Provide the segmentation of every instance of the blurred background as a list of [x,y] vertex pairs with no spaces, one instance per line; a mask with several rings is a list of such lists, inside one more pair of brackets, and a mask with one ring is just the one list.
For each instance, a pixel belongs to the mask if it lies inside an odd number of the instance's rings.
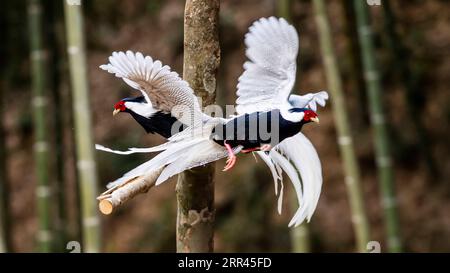
[[[42,36],[36,37],[28,0],[2,2],[0,25],[3,40],[0,46],[1,114],[1,180],[3,251],[24,252],[39,251],[42,240],[51,242],[48,251],[67,252],[66,245],[69,241],[82,241],[82,217],[77,174],[72,105],[63,1],[42,1]],[[395,198],[397,208],[398,236],[404,252],[450,252],[450,129],[450,2],[441,0],[417,1],[389,1],[390,6],[368,6],[374,35],[375,58],[378,63],[381,82],[381,95],[393,162]],[[260,160],[257,164],[252,156],[240,156],[239,163],[233,170],[226,173],[220,171],[225,162],[220,160],[216,173],[216,195],[215,252],[352,252],[357,251],[355,229],[339,148],[333,111],[331,103],[319,111],[321,126],[308,126],[303,130],[317,149],[323,168],[324,183],[317,210],[309,224],[296,230],[287,227],[295,211],[291,183],[285,183],[285,197],[282,216],[277,214],[272,177],[267,167]],[[163,62],[182,75],[183,61],[183,24],[184,0],[96,0],[82,2],[86,48],[90,108],[92,115],[93,142],[117,149],[155,145],[164,141],[160,136],[149,135],[128,115],[122,114],[112,118],[113,105],[123,98],[138,94],[120,80],[97,67],[106,63],[111,51],[128,50],[139,51]],[[328,89],[320,46],[319,33],[312,0],[279,1],[273,0],[222,0],[220,10],[221,63],[218,78],[217,101],[219,105],[234,104],[237,79],[243,71],[242,65],[245,60],[243,38],[252,22],[260,18],[275,15],[287,17],[300,33],[299,70],[296,87],[300,94]],[[370,229],[370,240],[380,242],[382,252],[387,250],[386,218],[375,159],[374,130],[371,125],[367,93],[353,1],[325,0],[337,62],[343,82],[343,93],[361,178],[362,198]],[[175,178],[143,195],[139,195],[108,216],[99,216],[101,231],[101,252],[174,252],[176,212]],[[149,159],[149,155],[122,156],[95,152],[98,171],[98,193],[102,192],[107,183],[121,176],[124,172]],[[45,94],[47,101],[42,123],[36,122],[36,100],[32,103],[33,54],[29,56],[36,38],[41,41],[45,63],[42,77],[46,78]],[[39,150],[34,138],[43,122],[48,141],[47,163],[49,192],[42,192],[37,189],[39,173],[33,151]],[[43,214],[37,199],[47,197],[47,212]],[[38,232],[44,223],[49,228],[47,233]]]

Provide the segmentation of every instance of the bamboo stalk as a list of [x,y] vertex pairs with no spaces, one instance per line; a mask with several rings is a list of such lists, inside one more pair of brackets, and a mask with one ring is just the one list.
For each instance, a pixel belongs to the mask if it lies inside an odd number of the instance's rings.
[[382,203],[384,210],[387,235],[388,247],[390,251],[395,252],[401,251],[401,244],[399,234],[399,227],[396,206],[396,202],[394,190],[394,174],[392,166],[392,159],[389,145],[390,145],[383,107],[380,77],[376,63],[372,29],[369,22],[369,13],[367,5],[364,1],[354,0],[358,29],[359,39],[361,47],[365,77],[367,88],[371,121],[374,131],[375,151],[380,185],[381,189]]
[[277,15],[280,17],[282,17],[288,21],[291,21],[291,0],[275,0],[277,5],[276,7],[277,11]]
[[407,109],[416,133],[418,145],[424,163],[426,164],[428,173],[432,181],[439,181],[440,175],[440,171],[436,164],[436,162],[431,153],[431,151],[426,130],[423,125],[420,118],[415,118],[417,109],[423,107],[416,102],[421,91],[420,78],[417,74],[413,72],[409,65],[407,60],[411,60],[410,53],[404,44],[402,38],[396,30],[396,18],[389,1],[383,1],[382,6],[384,18],[384,28],[387,38],[390,51],[394,60],[395,73],[400,74],[400,78],[405,90],[405,99],[407,103]]
[[364,77],[362,71],[362,64],[358,39],[357,30],[355,19],[355,13],[353,4],[353,0],[344,0],[342,3],[342,7],[345,17],[346,52],[345,58],[348,65],[348,70],[346,74],[349,80],[351,90],[353,94],[357,95],[357,106],[356,108],[360,114],[356,117],[358,120],[358,127],[367,127],[368,125],[369,119],[367,111],[367,102]]
[[84,26],[81,5],[72,5],[68,1],[64,1],[64,7],[66,31],[67,47],[69,58],[69,62],[72,94],[75,129],[75,137],[77,157],[77,166],[80,189],[82,222],[83,232],[83,249],[87,252],[98,252],[100,249],[100,224],[95,202],[97,190],[97,174],[92,135],[91,114],[89,102],[87,70],[84,34]]
[[[305,253],[310,252],[311,249],[309,237],[309,225],[304,223],[299,226],[290,229],[291,246],[291,251],[295,253]],[[283,18],[292,23],[291,18],[291,0],[276,0],[276,11],[278,16]],[[296,194],[293,190],[289,195],[291,200],[290,200],[289,204],[292,210],[295,212],[298,206],[298,203]],[[297,74],[297,79],[301,76],[299,72]]]
[[360,184],[360,180],[359,165],[355,153],[351,131],[340,74],[333,45],[332,37],[324,0],[313,0],[320,39],[321,48],[324,64],[326,71],[328,85],[331,93],[333,113],[335,120],[339,146],[343,164],[347,189],[351,208],[353,225],[356,233],[357,245],[358,252],[366,252],[367,243],[369,242],[370,232],[363,199],[363,195]]
[[[187,0],[185,5],[184,26],[184,62],[183,77],[193,89],[196,95],[202,99],[203,106],[214,103],[216,88],[216,75],[220,60],[220,48],[218,35],[219,21],[219,0]],[[179,175],[176,191],[178,208],[177,217],[177,252],[213,252],[213,226],[215,210],[214,205],[214,163],[187,171]]]
[[[299,226],[291,229],[290,233],[291,239],[291,252],[296,253],[307,253],[311,252],[310,228],[310,225],[306,223],[303,223]],[[293,195],[292,199],[292,203],[298,204],[299,203],[295,200]]]
[[138,177],[118,186],[109,189],[96,198],[99,200],[99,209],[103,214],[108,215],[112,213],[115,209],[124,203],[133,198],[137,195],[141,193],[145,193],[149,190],[154,186],[157,179],[165,167],[161,167],[146,175],[147,176]]
[[52,152],[53,156],[51,162],[53,169],[53,180],[54,198],[57,205],[53,207],[55,212],[53,219],[54,234],[58,237],[54,239],[55,250],[61,251],[66,249],[68,224],[67,219],[67,210],[65,193],[66,183],[66,176],[64,172],[64,166],[65,162],[63,137],[64,125],[63,121],[65,113],[65,109],[62,104],[61,84],[63,72],[60,65],[66,60],[64,53],[65,49],[59,29],[63,18],[63,6],[61,1],[45,1],[43,7],[46,12],[45,20],[44,24],[48,27],[46,38],[49,55],[48,57],[49,77],[50,102],[52,114],[51,122],[52,134],[50,140],[52,144]]
[[31,49],[32,85],[33,94],[32,103],[34,122],[34,147],[35,163],[37,183],[36,191],[39,226],[37,237],[40,251],[45,252],[51,252],[53,236],[53,232],[51,229],[51,213],[50,209],[51,197],[51,192],[49,168],[49,151],[47,117],[47,93],[48,89],[47,82],[46,52],[43,47],[42,10],[41,2],[38,0],[29,0],[28,5],[29,26]]

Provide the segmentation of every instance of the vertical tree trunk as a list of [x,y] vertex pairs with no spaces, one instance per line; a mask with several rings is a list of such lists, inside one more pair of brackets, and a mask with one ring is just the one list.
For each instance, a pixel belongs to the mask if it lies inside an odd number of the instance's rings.
[[29,0],[28,5],[29,26],[31,47],[32,86],[33,94],[32,102],[34,122],[34,148],[37,184],[36,190],[38,215],[39,219],[39,228],[37,236],[40,251],[45,252],[50,252],[52,245],[53,235],[51,229],[51,210],[50,206],[51,200],[51,193],[49,169],[49,151],[47,117],[47,95],[48,95],[46,58],[47,54],[43,46],[42,6],[40,0]]
[[[186,0],[184,26],[184,62],[183,77],[193,89],[196,95],[202,99],[203,106],[209,105],[215,102],[216,76],[220,61],[220,50],[218,34],[219,22],[219,0]],[[187,171],[179,175],[177,186],[177,200],[178,204],[177,221],[177,252],[213,252],[213,227],[215,211],[214,206],[214,163]]]
[[92,137],[91,114],[89,100],[87,71],[84,33],[84,26],[81,5],[70,4],[69,1],[64,1],[64,5],[66,32],[68,51],[74,116],[75,130],[75,137],[77,157],[77,168],[81,194],[81,207],[83,234],[83,242],[82,247],[85,252],[98,252],[100,249],[100,226],[97,208],[96,195],[97,197],[97,176],[96,165],[94,157],[94,146]]
[[374,131],[376,161],[378,172],[381,191],[382,204],[385,211],[385,219],[387,230],[389,250],[393,252],[401,251],[397,213],[396,210],[396,201],[394,191],[394,175],[390,150],[388,133],[382,103],[381,86],[380,77],[376,63],[372,29],[369,22],[369,13],[366,1],[354,0],[356,14],[358,27],[358,31],[361,48],[368,95],[370,115]]
[[339,146],[344,168],[345,176],[345,180],[348,192],[352,213],[352,219],[356,235],[358,251],[365,252],[370,235],[369,226],[365,210],[363,199],[363,194],[361,190],[359,167],[355,153],[353,143],[353,139],[350,133],[350,126],[347,113],[340,74],[336,59],[328,18],[326,14],[326,8],[324,0],[313,0],[314,5],[321,46],[328,84],[331,94],[331,99],[338,137]]

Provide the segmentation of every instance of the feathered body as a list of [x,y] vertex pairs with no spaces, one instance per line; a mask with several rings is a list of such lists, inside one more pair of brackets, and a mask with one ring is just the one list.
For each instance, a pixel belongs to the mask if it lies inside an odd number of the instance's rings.
[[173,134],[173,128],[176,123],[180,125],[178,131],[179,132],[183,130],[184,126],[178,122],[178,120],[169,113],[164,113],[161,111],[157,112],[149,118],[144,117],[134,112],[129,111],[133,118],[144,128],[147,133],[159,134],[165,138],[170,138]]
[[[139,105],[132,102],[123,102],[115,108],[114,112],[129,109],[134,112],[133,117],[149,132],[155,132],[170,138],[166,143],[152,148],[132,148],[124,152],[112,150],[98,145],[99,150],[122,154],[160,152],[155,157],[130,171],[109,185],[114,188],[164,168],[156,180],[156,186],[171,177],[188,169],[203,165],[226,157],[230,158],[244,149],[257,147],[263,144],[270,143],[274,144],[271,150],[256,152],[267,165],[272,174],[278,199],[278,210],[280,214],[283,194],[283,171],[287,174],[295,189],[299,203],[299,207],[289,225],[297,225],[311,218],[316,207],[320,195],[322,183],[321,163],[312,143],[300,131],[304,124],[312,120],[308,112],[317,108],[317,104],[323,106],[329,95],[325,91],[301,96],[290,94],[295,82],[297,57],[299,45],[298,35],[295,29],[284,20],[272,17],[259,19],[250,27],[245,39],[247,61],[237,87],[237,117],[227,119],[210,117],[201,112],[201,108],[190,86],[167,66],[163,66],[160,61],[154,61],[150,56],[144,57],[141,53],[125,52],[114,52],[109,59],[109,64],[100,67],[121,78],[130,86],[140,91],[145,101]],[[187,127],[175,135],[173,129],[169,132],[168,127],[179,121]],[[262,136],[260,128],[266,126],[269,138]],[[274,119],[279,119],[276,127],[272,126]],[[274,131],[278,131],[277,140],[273,138]],[[252,124],[256,124],[256,131],[253,130]]]
[[287,138],[291,137],[300,132],[302,127],[307,122],[303,120],[299,122],[293,122],[284,118],[281,114],[279,109],[274,109],[274,110],[263,112],[257,112],[241,115],[230,120],[223,124],[217,125],[213,130],[211,137],[217,144],[224,146],[224,141],[233,147],[241,146],[244,149],[251,149],[259,147],[265,144],[275,146]]

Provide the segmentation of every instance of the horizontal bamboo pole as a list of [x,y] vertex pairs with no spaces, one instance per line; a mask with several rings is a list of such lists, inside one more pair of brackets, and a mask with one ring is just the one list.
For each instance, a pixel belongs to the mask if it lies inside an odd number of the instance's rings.
[[141,193],[145,193],[154,186],[157,179],[161,173],[164,168],[162,167],[144,176],[137,177],[121,185],[112,188],[106,191],[96,198],[99,200],[99,209],[102,214],[108,215],[112,213],[115,209],[129,200],[133,198],[137,195]]

